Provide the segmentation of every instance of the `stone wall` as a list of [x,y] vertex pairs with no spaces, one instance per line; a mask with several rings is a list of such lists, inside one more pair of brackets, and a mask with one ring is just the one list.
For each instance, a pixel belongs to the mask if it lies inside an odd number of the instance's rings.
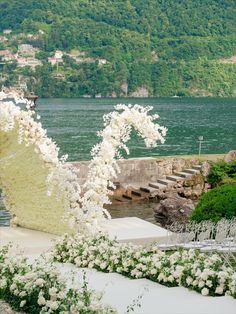
[[[158,179],[163,178],[167,175],[180,171],[185,168],[189,168],[195,164],[199,164],[199,160],[196,158],[191,159],[187,159],[179,157],[175,157],[157,158],[147,157],[145,158],[132,158],[118,161],[119,166],[121,170],[117,177],[114,181],[119,182],[124,186],[140,183],[150,182],[154,182]],[[79,168],[80,172],[79,177],[81,185],[85,180],[87,176],[88,170],[89,161],[82,161],[78,162],[73,162],[73,165]]]

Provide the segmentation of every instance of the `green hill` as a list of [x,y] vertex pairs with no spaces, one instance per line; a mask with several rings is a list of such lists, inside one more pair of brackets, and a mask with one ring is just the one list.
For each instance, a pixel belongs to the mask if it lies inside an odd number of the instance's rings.
[[[131,95],[142,87],[149,95],[158,96],[185,95],[202,96],[236,96],[236,62],[228,60],[236,54],[236,4],[235,0],[104,0],[43,0],[39,1],[25,0],[0,0],[0,31],[7,29],[12,29],[8,42],[1,43],[0,48],[4,49],[9,48],[15,52],[19,43],[28,43],[41,50],[35,55],[44,63],[33,71],[29,67],[20,68],[10,64],[6,64],[1,68],[6,78],[4,85],[15,84],[16,77],[20,75],[32,79],[27,80],[28,88],[35,91],[41,96],[74,97],[85,95]],[[64,51],[63,63],[53,66],[48,63],[48,57],[53,56],[56,50]],[[72,57],[78,50],[82,56],[79,61]],[[33,33],[34,37],[26,36]]]

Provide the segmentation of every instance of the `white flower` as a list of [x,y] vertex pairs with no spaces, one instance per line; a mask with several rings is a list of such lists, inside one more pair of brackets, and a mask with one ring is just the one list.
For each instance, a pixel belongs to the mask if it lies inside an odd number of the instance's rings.
[[38,301],[37,300],[38,305],[41,305],[39,306],[44,305],[46,304],[46,301],[44,297],[43,296],[39,296]]
[[24,307],[26,303],[26,300],[22,300],[20,303],[20,307]]
[[186,280],[186,282],[189,286],[193,281],[193,278],[189,276],[188,276]]
[[35,285],[38,286],[43,286],[43,285],[45,282],[45,280],[41,278],[39,278],[35,281]]
[[55,301],[52,302],[51,301],[49,306],[52,311],[54,311],[58,309],[59,305],[59,303]]
[[204,288],[201,290],[201,294],[204,296],[207,296],[209,293],[209,289],[208,288]]
[[201,288],[205,286],[205,282],[202,280],[200,280],[198,284],[198,287]]
[[212,286],[213,285],[211,280],[207,280],[206,283],[206,284],[210,289]]
[[223,290],[224,291],[222,286],[217,286],[215,292],[217,294],[223,294]]

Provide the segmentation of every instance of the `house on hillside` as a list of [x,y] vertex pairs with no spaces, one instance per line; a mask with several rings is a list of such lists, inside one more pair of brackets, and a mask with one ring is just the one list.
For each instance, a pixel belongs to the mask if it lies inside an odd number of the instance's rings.
[[62,51],[58,50],[56,50],[53,57],[49,57],[48,60],[49,64],[50,62],[52,66],[57,65],[60,63],[63,63],[63,58],[62,58],[64,54]]
[[3,29],[3,34],[8,35],[12,33],[12,30],[10,29],[5,29],[4,31]]
[[18,54],[21,56],[29,56],[34,57],[36,52],[40,50],[38,49],[33,47],[32,45],[28,44],[22,44],[18,45]]
[[98,61],[98,65],[101,66],[105,65],[107,62],[107,60],[105,59],[97,59]]
[[8,41],[7,37],[3,36],[0,35],[0,42],[4,42]]
[[6,49],[4,50],[0,50],[0,59],[3,61],[11,61],[15,60],[15,55],[12,54],[10,50]]
[[42,65],[42,62],[39,60],[35,58],[31,57],[28,58],[24,57],[20,57],[18,56],[16,60],[17,62],[17,66],[20,67],[24,67],[28,66],[34,70],[35,70],[36,66],[38,66]]

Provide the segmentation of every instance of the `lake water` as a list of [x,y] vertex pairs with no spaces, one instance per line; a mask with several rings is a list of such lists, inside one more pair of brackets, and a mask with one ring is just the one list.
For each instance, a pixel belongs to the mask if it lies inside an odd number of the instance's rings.
[[141,139],[134,135],[128,145],[130,148],[130,157],[156,156],[179,155],[197,154],[199,145],[198,140],[198,136],[203,136],[202,153],[206,154],[210,153],[214,154],[223,153],[236,148],[236,98],[156,98],[118,99],[111,98],[107,99],[40,99],[38,102],[37,111],[40,115],[42,124],[48,131],[48,135],[54,139],[60,148],[60,155],[68,153],[70,161],[81,160],[90,160],[90,150],[99,140],[96,135],[96,131],[103,129],[103,115],[113,110],[114,105],[118,103],[149,105],[153,106],[153,113],[158,113],[160,116],[158,123],[165,126],[169,129],[167,135],[165,144],[159,145],[153,149],[146,149]]

